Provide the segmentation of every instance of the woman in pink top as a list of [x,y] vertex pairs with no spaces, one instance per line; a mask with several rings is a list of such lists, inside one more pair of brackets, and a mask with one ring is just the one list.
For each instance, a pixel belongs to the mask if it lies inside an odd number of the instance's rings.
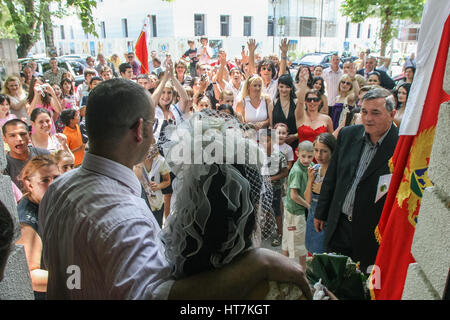
[[7,95],[1,94],[0,95],[0,128],[8,121],[15,118],[17,117],[15,115],[10,113],[10,99]]
[[62,110],[62,107],[59,101],[56,97],[56,94],[53,88],[48,84],[43,82],[43,78],[39,77],[33,77],[30,83],[29,95],[28,96],[28,101],[30,105],[29,112],[30,115],[35,108],[42,108],[47,110],[50,112],[52,121],[53,122],[51,134],[56,134],[55,122],[59,117]]

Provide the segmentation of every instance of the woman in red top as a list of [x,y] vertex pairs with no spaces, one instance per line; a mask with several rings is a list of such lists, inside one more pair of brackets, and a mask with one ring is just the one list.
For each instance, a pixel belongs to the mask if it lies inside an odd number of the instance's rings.
[[321,100],[321,95],[319,91],[315,90],[308,90],[307,84],[308,76],[308,70],[304,68],[301,72],[297,86],[297,105],[295,113],[296,117],[297,133],[298,135],[299,143],[306,140],[313,142],[318,135],[326,132],[333,133],[333,126],[331,118],[327,115],[323,114],[319,112],[319,107]]

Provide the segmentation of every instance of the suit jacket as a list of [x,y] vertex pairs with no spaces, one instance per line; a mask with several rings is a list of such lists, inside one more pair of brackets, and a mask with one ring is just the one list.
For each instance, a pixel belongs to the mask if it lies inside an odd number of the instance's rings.
[[[379,147],[375,155],[363,175],[357,187],[356,191],[351,224],[352,230],[352,260],[361,262],[361,270],[366,271],[367,266],[374,264],[378,248],[374,232],[379,221],[386,197],[385,195],[375,203],[377,188],[380,176],[390,174],[388,163],[394,152],[398,138],[398,129],[392,124],[389,132]],[[316,219],[327,221],[324,243],[325,247],[330,251],[330,240],[335,232],[339,219],[342,219],[342,207],[346,196],[351,187],[354,180],[364,144],[364,136],[365,130],[363,125],[354,125],[342,129],[339,134],[336,147],[322,185],[319,201],[315,214]]]
[[[377,69],[372,70],[380,73],[381,86],[384,88],[391,90],[392,89],[395,87],[395,83],[393,79],[384,71]],[[357,71],[357,74],[359,74],[363,76],[365,76],[365,70],[364,68]]]

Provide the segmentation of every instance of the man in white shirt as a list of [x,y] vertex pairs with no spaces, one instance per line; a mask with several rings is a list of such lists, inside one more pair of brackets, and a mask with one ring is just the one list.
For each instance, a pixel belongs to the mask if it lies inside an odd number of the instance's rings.
[[340,78],[343,74],[343,70],[339,68],[339,64],[340,60],[338,54],[334,53],[331,58],[330,65],[331,66],[323,70],[322,77],[325,79],[327,97],[328,101],[328,106],[331,107],[336,103],[336,99],[338,94],[338,87]]
[[39,213],[39,228],[43,244],[43,260],[49,275],[47,294],[50,299],[240,299],[246,296],[262,282],[269,280],[296,283],[308,298],[313,298],[302,268],[282,255],[266,249],[250,249],[225,267],[176,280],[170,279],[171,268],[164,255],[164,248],[158,236],[160,227],[145,202],[141,197],[142,191],[139,181],[132,171],[133,166],[143,161],[149,151],[153,139],[152,128],[155,110],[150,93],[139,85],[124,79],[111,79],[100,84],[89,94],[86,121],[90,146],[81,167],[64,174],[50,186],[40,204]]

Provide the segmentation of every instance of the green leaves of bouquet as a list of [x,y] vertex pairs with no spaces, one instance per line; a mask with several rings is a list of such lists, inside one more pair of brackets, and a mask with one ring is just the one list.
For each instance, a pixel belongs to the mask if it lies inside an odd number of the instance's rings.
[[328,290],[334,293],[339,300],[363,300],[370,299],[366,284],[367,278],[363,273],[359,271],[357,265],[347,256],[332,254],[314,254],[313,258],[308,265],[307,272],[307,277],[312,286],[322,278],[322,284],[326,286]]

